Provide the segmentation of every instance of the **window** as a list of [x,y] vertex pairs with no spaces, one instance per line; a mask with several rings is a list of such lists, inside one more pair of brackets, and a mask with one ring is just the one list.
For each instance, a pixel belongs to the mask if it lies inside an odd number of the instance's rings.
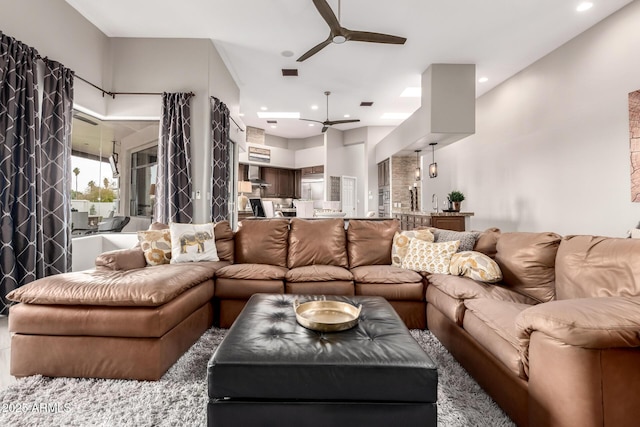
[[154,212],[155,198],[155,186],[157,174],[158,149],[157,145],[132,153],[131,156],[131,183],[130,216],[139,216],[152,217]]

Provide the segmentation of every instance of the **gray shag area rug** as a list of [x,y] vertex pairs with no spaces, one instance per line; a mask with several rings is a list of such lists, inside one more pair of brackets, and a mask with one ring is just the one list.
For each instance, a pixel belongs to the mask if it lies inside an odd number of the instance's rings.
[[[227,330],[212,328],[200,338],[158,382],[147,381],[59,378],[36,376],[24,378],[0,392],[0,426],[206,426],[207,389],[206,372],[207,362],[224,337]],[[438,365],[439,382],[438,393],[438,426],[514,426],[512,422],[497,405],[465,371],[429,331],[411,330],[412,335]]]

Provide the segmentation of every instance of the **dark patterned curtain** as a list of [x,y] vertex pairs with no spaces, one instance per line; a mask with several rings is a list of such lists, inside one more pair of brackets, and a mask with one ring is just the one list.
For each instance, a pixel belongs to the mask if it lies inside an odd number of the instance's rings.
[[175,222],[191,223],[193,215],[193,208],[191,196],[192,188],[190,165],[191,161],[190,134],[190,99],[193,94],[185,93],[162,93],[162,103],[159,144],[158,149],[158,167],[156,187],[156,194],[155,221],[163,223]]
[[212,180],[211,184],[212,192],[212,204],[211,217],[213,222],[219,222],[228,219],[229,181],[229,172],[228,168],[229,162],[228,144],[229,126],[229,110],[225,104],[215,97],[211,97],[211,121],[212,143]]
[[38,169],[42,178],[41,194],[44,271],[45,276],[71,271],[71,201],[71,133],[74,72],[54,61],[45,61],[41,125],[41,149],[38,157],[40,161]]
[[7,314],[8,308],[5,297],[8,292],[43,276],[44,269],[42,253],[41,214],[39,175],[37,167],[36,155],[39,151],[39,127],[37,123],[38,110],[37,101],[37,51],[0,32],[0,225],[0,314]]

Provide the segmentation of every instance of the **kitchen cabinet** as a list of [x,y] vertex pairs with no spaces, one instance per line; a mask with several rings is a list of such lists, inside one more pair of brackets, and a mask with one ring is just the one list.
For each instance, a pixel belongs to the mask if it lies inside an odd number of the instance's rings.
[[263,187],[262,197],[267,198],[293,198],[295,194],[295,172],[291,170],[278,168],[264,167],[261,170],[261,178],[267,183],[267,187]]
[[408,213],[394,213],[392,216],[400,221],[401,230],[411,230],[422,227],[432,227],[446,230],[459,231],[465,231],[465,215],[423,215]]
[[465,231],[465,216],[435,216],[431,218],[431,226],[437,228],[456,231]]
[[248,165],[246,164],[239,164],[238,171],[238,181],[248,181]]
[[301,169],[301,173],[302,177],[306,177],[311,175],[315,175],[324,174],[324,165],[320,165],[318,166],[309,167],[303,168]]
[[294,198],[298,199],[302,198],[301,194],[302,188],[302,184],[301,180],[302,176],[302,170],[298,169],[294,171]]
[[390,160],[386,159],[378,164],[378,187],[390,186]]

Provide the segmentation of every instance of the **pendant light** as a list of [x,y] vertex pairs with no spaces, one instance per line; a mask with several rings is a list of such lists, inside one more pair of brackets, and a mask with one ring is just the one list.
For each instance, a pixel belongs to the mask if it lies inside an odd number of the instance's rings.
[[416,160],[417,158],[415,173],[415,181],[420,181],[421,179],[421,173],[420,162],[419,153],[422,151],[420,150],[415,150],[416,154]]
[[437,164],[435,161],[435,146],[439,143],[435,142],[433,142],[428,145],[432,146],[432,162],[429,166],[429,177],[432,178],[436,178],[438,173],[437,168]]

